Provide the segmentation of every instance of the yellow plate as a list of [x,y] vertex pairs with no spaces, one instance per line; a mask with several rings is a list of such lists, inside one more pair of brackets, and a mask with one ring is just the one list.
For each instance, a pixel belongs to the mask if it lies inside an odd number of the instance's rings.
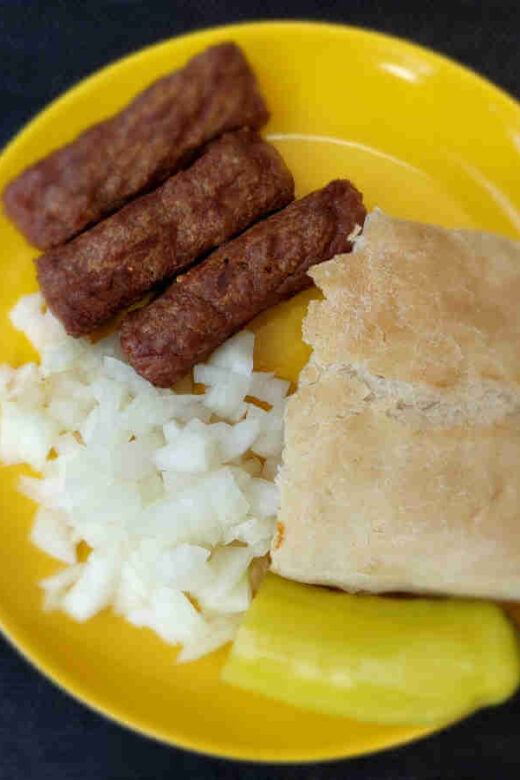
[[[364,191],[369,206],[378,205],[396,215],[458,226],[486,228],[512,236],[520,235],[520,180],[518,173],[520,138],[520,109],[512,99],[476,75],[431,52],[390,37],[346,27],[296,22],[267,22],[209,30],[162,43],[120,61],[81,83],[32,121],[5,150],[0,160],[0,187],[32,161],[69,140],[88,125],[116,111],[154,78],[183,64],[188,57],[215,42],[232,38],[244,47],[258,75],[274,117],[267,129],[295,172],[299,194],[322,185],[333,177],[348,176]],[[3,531],[0,549],[0,619],[5,633],[38,667],[75,696],[122,723],[176,745],[228,757],[276,761],[304,761],[356,755],[410,740],[426,732],[411,728],[385,728],[310,714],[239,692],[218,682],[225,651],[187,666],[175,666],[171,649],[148,631],[135,629],[107,612],[85,625],[78,625],[59,614],[42,615],[37,580],[57,569],[55,564],[31,548],[27,539],[33,505],[14,491],[19,469],[3,469],[0,482]],[[0,222],[2,285],[0,291],[0,360],[18,364],[32,355],[24,340],[9,327],[5,313],[18,296],[36,287],[31,259],[35,252],[3,217]],[[299,339],[299,324],[305,301],[305,296],[256,322],[260,340],[257,363],[293,377],[306,352]]]

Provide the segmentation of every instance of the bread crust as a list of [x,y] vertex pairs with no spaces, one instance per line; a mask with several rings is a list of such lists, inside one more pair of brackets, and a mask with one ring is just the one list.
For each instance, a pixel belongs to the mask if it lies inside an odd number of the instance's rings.
[[[519,385],[520,376],[520,274],[518,242],[493,234],[462,230],[452,230],[388,217],[378,210],[367,218],[363,233],[348,260],[337,258],[312,270],[311,276],[327,297],[327,304],[312,303],[303,330],[305,340],[313,345],[317,361],[323,364],[338,362],[358,364],[370,373],[401,381],[443,389],[464,382],[488,379]],[[345,315],[349,326],[344,328]]]

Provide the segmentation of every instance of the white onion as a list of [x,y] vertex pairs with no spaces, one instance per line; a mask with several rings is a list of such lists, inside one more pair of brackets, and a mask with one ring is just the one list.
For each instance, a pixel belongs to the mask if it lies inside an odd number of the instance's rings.
[[287,395],[290,387],[290,382],[276,377],[271,373],[253,372],[249,390],[250,395],[273,406],[280,404]]
[[[41,364],[28,363],[20,367],[0,366],[0,457],[6,464],[29,463],[42,477],[21,476],[18,488],[38,505],[31,535],[34,545],[67,566],[41,582],[44,609],[61,609],[82,623],[109,606],[136,626],[149,627],[171,645],[183,645],[178,661],[194,660],[232,639],[242,613],[248,608],[252,596],[248,570],[254,558],[266,554],[273,534],[279,493],[274,481],[281,455],[284,405],[289,384],[271,375],[253,371],[254,334],[245,331],[234,336],[194,370],[194,381],[205,386],[205,393],[193,394],[191,379],[177,384],[185,392],[157,389],[137,374],[123,359],[118,336],[112,335],[96,343],[68,337],[37,294],[23,297],[10,314],[13,325],[24,332],[40,353]],[[77,564],[76,547],[81,540],[92,549],[85,563]],[[251,396],[270,405],[269,413],[249,402]]]
[[3,402],[2,407],[2,414],[0,428],[0,458],[7,466],[26,462],[36,470],[40,470],[43,466],[55,440],[59,432],[58,424],[47,414],[41,409],[23,407],[20,403],[12,402]]
[[30,539],[34,545],[51,556],[68,564],[76,563],[76,546],[73,533],[67,524],[66,514],[58,510],[54,511],[41,507],[36,513]]
[[102,609],[110,605],[116,592],[120,568],[120,557],[115,550],[96,550],[91,553],[82,571],[78,580],[64,596],[61,606],[69,615],[78,621],[82,622],[92,617]]
[[167,445],[156,452],[154,460],[157,468],[161,471],[172,471],[192,473],[205,472],[209,471],[216,461],[216,443],[210,434],[205,431],[191,431],[186,428],[179,432]]
[[39,584],[43,591],[43,609],[46,611],[52,611],[60,608],[67,590],[78,581],[84,568],[84,564],[75,564],[68,567],[51,576],[41,580]]
[[224,368],[231,372],[245,376],[250,377],[253,371],[253,354],[255,338],[254,333],[247,331],[242,331],[226,341],[223,345],[213,352],[208,361],[209,365]]

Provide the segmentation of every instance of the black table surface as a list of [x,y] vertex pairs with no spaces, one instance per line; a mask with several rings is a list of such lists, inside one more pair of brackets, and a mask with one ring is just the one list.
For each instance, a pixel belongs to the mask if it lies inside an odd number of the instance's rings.
[[[56,96],[99,67],[147,44],[201,27],[259,18],[309,18],[327,20],[374,28],[408,38],[441,51],[479,71],[520,98],[520,0],[308,0],[145,0],[0,0],[1,101],[0,106],[0,144],[4,144],[32,116]],[[224,761],[183,752],[142,738],[88,710],[43,678],[0,636],[0,780],[158,780],[162,778],[233,779],[288,778],[370,780],[467,780],[516,778],[520,768],[520,696],[500,708],[480,712],[463,723],[413,745],[362,758],[326,764],[302,766],[266,766]]]

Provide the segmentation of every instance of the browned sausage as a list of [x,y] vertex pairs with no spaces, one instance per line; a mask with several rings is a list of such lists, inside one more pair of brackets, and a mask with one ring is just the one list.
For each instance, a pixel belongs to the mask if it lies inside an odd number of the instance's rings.
[[3,198],[6,213],[31,243],[42,249],[59,245],[108,214],[112,213],[139,193],[151,189],[191,160],[197,148],[226,131],[244,127],[259,128],[268,120],[268,111],[258,89],[255,77],[240,49],[234,43],[225,43],[208,49],[191,60],[183,69],[158,80],[138,96],[122,111],[111,118],[89,128],[70,144],[52,153],[27,169],[6,188]]
[[162,296],[148,306],[125,317],[121,330],[121,341],[124,352],[135,369],[154,384],[163,387],[169,386],[182,376],[196,363],[204,359],[221,343],[259,313],[311,284],[306,272],[309,267],[351,249],[349,237],[356,225],[362,226],[366,215],[361,195],[349,181],[338,180],[294,203],[275,215],[251,228],[238,238],[219,248],[203,262],[172,284]]
[[222,136],[188,169],[170,178],[155,191],[132,202],[118,212],[63,246],[50,251],[35,260],[40,287],[51,310],[62,322],[70,335],[78,336],[90,332],[139,299],[156,284],[170,277],[199,257],[243,230],[259,218],[288,204],[294,197],[294,179],[276,149],[262,139],[256,131],[242,130]]

